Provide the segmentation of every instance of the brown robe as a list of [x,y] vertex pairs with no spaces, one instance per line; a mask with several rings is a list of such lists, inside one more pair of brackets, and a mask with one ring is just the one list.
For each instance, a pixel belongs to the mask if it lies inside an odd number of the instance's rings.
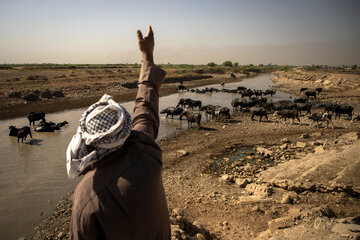
[[170,227],[168,210],[161,176],[162,162],[162,152],[155,140],[158,133],[159,124],[158,105],[159,101],[158,89],[166,74],[162,69],[149,62],[145,61],[142,65],[139,81],[139,88],[135,103],[132,132],[121,149],[102,159],[87,172],[75,190],[73,198],[72,216],[70,230],[69,239],[170,239]]

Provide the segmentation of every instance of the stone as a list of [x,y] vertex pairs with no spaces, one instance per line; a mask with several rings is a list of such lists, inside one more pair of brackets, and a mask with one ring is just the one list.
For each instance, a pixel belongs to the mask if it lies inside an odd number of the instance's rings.
[[249,184],[246,186],[246,190],[256,195],[263,197],[267,197],[271,195],[272,191],[273,190],[269,187],[265,185],[263,185],[252,183],[253,184]]
[[226,174],[224,174],[222,175],[220,180],[222,181],[229,182],[231,181],[231,179],[230,175]]
[[235,181],[236,184],[243,188],[245,188],[249,183],[250,182],[246,179],[237,178]]
[[299,140],[296,144],[296,147],[299,148],[303,148],[307,145],[306,144],[305,142],[299,142]]
[[21,237],[16,240],[26,240],[26,238],[25,237]]
[[205,236],[199,233],[196,234],[196,239],[201,240],[206,240]]
[[253,212],[259,212],[260,211],[260,207],[259,206],[255,206],[250,210]]
[[310,136],[307,132],[306,134],[302,134],[301,137],[301,138],[306,139],[310,138]]
[[320,154],[326,151],[325,150],[321,145],[319,146],[318,146],[314,148],[315,152],[315,154]]
[[277,231],[278,229],[282,229],[290,227],[294,225],[294,221],[292,217],[290,216],[286,217],[283,217],[275,219],[272,220],[268,222],[269,229],[271,233],[273,233]]
[[292,203],[291,198],[289,194],[285,194],[281,201],[281,204],[291,204]]
[[247,172],[252,172],[253,171],[253,167],[249,164],[248,164],[244,167],[244,171]]
[[315,133],[311,133],[310,136],[313,137],[321,137],[322,133],[321,135],[321,132],[313,132]]
[[289,139],[285,138],[284,138],[280,141],[283,143],[291,143],[291,141]]
[[261,147],[257,147],[257,149],[256,149],[258,153],[265,156],[266,157],[268,157],[272,155],[273,153],[273,152],[265,148]]
[[178,150],[178,152],[180,156],[181,157],[186,156],[190,154],[188,151],[184,150]]
[[183,209],[179,208],[175,208],[172,212],[173,215],[176,216],[184,216],[184,212]]
[[288,144],[287,143],[283,143],[285,144],[280,145],[280,149],[283,150],[287,149],[288,148]]

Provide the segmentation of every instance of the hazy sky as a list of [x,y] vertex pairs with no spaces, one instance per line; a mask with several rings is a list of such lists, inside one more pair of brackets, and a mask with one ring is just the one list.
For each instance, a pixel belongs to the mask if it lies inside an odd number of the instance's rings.
[[360,64],[360,0],[251,0],[163,0],[137,0],[133,1],[111,0],[0,0],[0,63],[131,63],[140,62],[140,56],[137,45],[136,30],[141,29],[144,33],[148,24],[152,24],[155,35],[155,63],[176,63],[205,64],[212,61],[219,63],[229,60],[243,64],[304,64]]

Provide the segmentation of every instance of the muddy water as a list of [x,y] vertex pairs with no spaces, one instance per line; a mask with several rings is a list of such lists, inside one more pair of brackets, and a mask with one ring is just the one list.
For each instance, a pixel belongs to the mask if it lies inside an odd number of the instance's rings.
[[[55,206],[62,197],[75,188],[80,179],[68,181],[65,169],[65,150],[76,129],[78,120],[85,109],[66,111],[46,115],[47,121],[60,122],[66,120],[71,124],[62,128],[62,131],[51,133],[33,133],[34,140],[27,140],[25,144],[18,143],[16,138],[8,136],[8,126],[13,125],[20,127],[28,125],[27,118],[22,118],[0,121],[0,239],[16,239],[21,236],[30,235],[35,224],[50,215]],[[202,100],[203,104],[215,104],[230,107],[231,100],[240,95],[225,93],[202,94],[190,93],[181,93],[160,98],[160,109],[176,105],[180,98],[188,97],[193,99]],[[158,140],[169,137],[188,127],[186,121],[179,121],[177,116],[173,119],[165,119],[162,114]],[[231,89],[241,86],[258,89],[268,89],[273,85],[269,73],[244,80],[240,83],[225,84],[225,88]],[[282,99],[289,99],[290,94],[278,93],[273,96],[274,101]],[[133,108],[133,102],[122,103],[130,112]],[[208,87],[220,88],[220,84],[207,86]]]

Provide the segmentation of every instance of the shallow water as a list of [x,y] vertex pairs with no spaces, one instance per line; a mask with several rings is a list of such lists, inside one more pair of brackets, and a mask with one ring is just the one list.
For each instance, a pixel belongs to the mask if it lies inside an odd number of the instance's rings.
[[[46,115],[47,121],[57,122],[68,121],[69,125],[62,128],[62,131],[50,133],[41,133],[33,132],[33,140],[27,140],[25,144],[17,143],[17,138],[8,136],[8,126],[13,125],[20,127],[28,125],[28,121],[25,117],[8,120],[0,121],[0,239],[16,239],[21,236],[30,235],[35,223],[38,223],[47,216],[49,216],[61,197],[74,190],[79,180],[68,180],[65,167],[65,153],[67,146],[77,127],[77,122],[85,109],[78,109],[61,112]],[[241,95],[226,93],[200,94],[191,93],[183,93],[169,95],[160,99],[160,110],[170,106],[175,106],[180,98],[190,98],[203,101],[203,105],[212,104],[230,107],[231,100]],[[239,86],[263,90],[270,88],[273,84],[270,78],[270,74],[265,74],[246,79],[239,83],[227,83],[224,88],[233,89]],[[179,121],[177,116],[172,119],[164,119],[165,115],[160,115],[161,121],[158,139],[167,138],[188,127],[186,121]],[[290,95],[285,93],[277,92],[273,97],[274,101],[285,99],[289,99]],[[131,112],[134,106],[133,101],[121,104]],[[205,86],[220,88],[220,84]]]

